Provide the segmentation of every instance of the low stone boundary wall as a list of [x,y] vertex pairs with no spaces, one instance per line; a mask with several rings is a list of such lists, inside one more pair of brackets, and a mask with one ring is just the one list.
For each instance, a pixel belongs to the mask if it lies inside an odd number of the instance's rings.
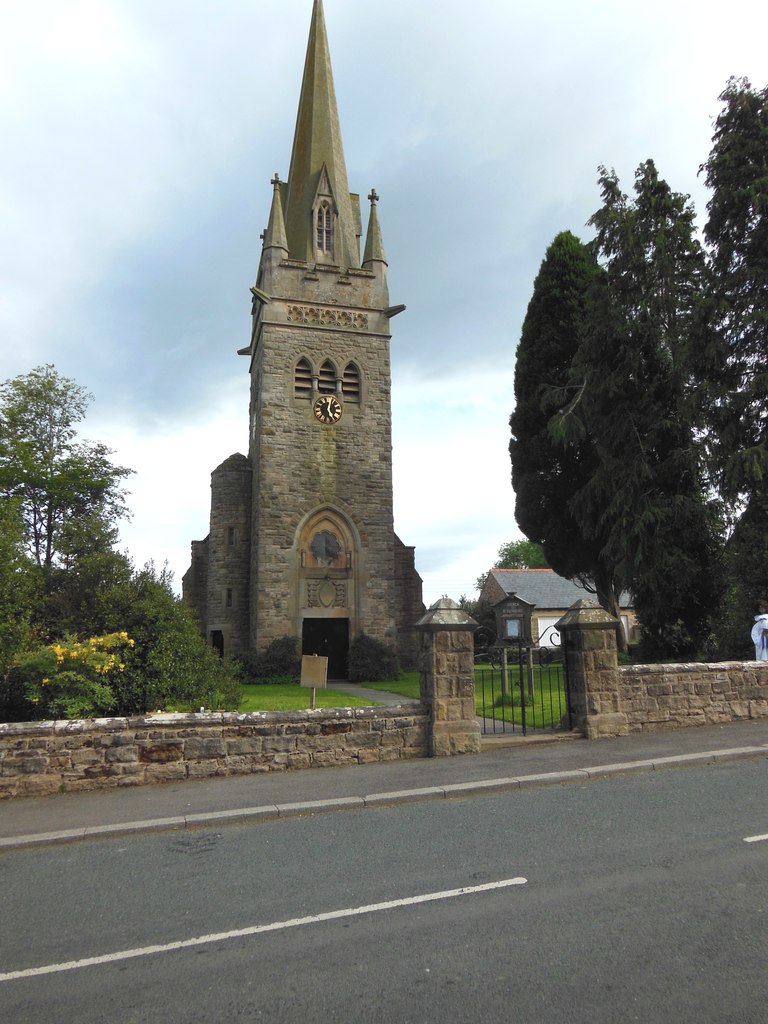
[[634,733],[692,726],[718,724],[743,719],[768,717],[768,663],[748,662],[726,662],[717,664],[680,664],[627,666],[619,668],[619,705],[627,720],[628,732]]
[[143,717],[8,724],[0,724],[0,797],[49,794],[61,791],[78,791],[207,777],[279,771],[290,769],[349,765],[429,756],[429,713],[420,703],[382,707],[325,709],[287,712],[160,714]]
[[588,739],[768,717],[768,662],[738,662],[618,666],[616,636],[621,624],[593,601],[583,599],[575,603],[556,625],[563,632],[572,723]]
[[317,767],[335,767],[412,758],[477,752],[480,748],[480,729],[475,717],[472,631],[477,624],[452,600],[441,597],[414,627],[420,632],[420,701],[391,705],[282,712],[158,714],[127,718],[0,724],[0,798],[135,785],[200,778]]

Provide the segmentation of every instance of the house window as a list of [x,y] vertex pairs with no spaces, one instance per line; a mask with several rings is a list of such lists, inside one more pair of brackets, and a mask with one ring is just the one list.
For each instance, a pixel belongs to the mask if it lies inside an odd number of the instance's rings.
[[226,595],[225,604],[227,608],[232,608],[234,603],[233,592],[233,588],[226,588]]
[[312,387],[312,371],[310,363],[306,358],[301,358],[296,365],[294,376],[294,394],[296,398],[310,398]]
[[320,393],[333,394],[336,392],[336,371],[330,360],[326,360],[320,368],[318,382],[318,389]]
[[230,547],[236,545],[237,541],[237,532],[236,527],[230,525],[227,529],[227,543]]
[[332,255],[333,248],[332,210],[330,204],[327,200],[322,200],[318,206],[316,212],[316,236],[318,253],[329,256]]
[[342,393],[346,401],[351,402],[360,402],[360,372],[358,368],[354,363],[350,362],[344,369],[342,379]]

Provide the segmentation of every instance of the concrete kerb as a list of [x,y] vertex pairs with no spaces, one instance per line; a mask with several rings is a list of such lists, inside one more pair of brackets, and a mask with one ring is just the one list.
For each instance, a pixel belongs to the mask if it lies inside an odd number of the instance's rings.
[[250,823],[346,810],[359,810],[429,800],[488,795],[540,786],[592,781],[618,775],[642,773],[670,768],[710,764],[759,757],[768,757],[768,745],[758,745],[599,765],[577,769],[474,781],[369,794],[280,804],[269,804],[252,807],[132,821],[109,825],[95,825],[66,830],[0,838],[0,851],[17,848],[69,843],[96,838],[107,838],[147,832],[206,827],[235,823]]

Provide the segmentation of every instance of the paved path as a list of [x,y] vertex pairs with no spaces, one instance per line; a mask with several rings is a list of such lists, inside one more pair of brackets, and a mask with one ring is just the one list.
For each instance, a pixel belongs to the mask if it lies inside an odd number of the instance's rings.
[[386,705],[396,705],[413,702],[411,699],[398,694],[363,687],[356,684],[330,681],[328,687],[353,696],[367,699],[374,703]]

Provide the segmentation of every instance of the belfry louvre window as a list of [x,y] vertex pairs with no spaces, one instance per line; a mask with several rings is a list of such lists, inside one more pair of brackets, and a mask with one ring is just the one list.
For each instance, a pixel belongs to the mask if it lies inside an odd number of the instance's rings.
[[316,209],[316,226],[317,248],[318,252],[328,255],[332,255],[333,246],[332,210],[329,202],[323,200]]
[[333,394],[336,392],[336,372],[332,363],[327,359],[320,368],[318,384],[318,389],[320,393]]
[[342,383],[342,393],[345,399],[350,402],[360,402],[360,372],[358,368],[354,363],[350,362],[345,368],[343,372]]
[[309,398],[311,395],[312,381],[312,373],[310,363],[306,358],[303,358],[296,364],[294,378],[294,395],[298,398]]

